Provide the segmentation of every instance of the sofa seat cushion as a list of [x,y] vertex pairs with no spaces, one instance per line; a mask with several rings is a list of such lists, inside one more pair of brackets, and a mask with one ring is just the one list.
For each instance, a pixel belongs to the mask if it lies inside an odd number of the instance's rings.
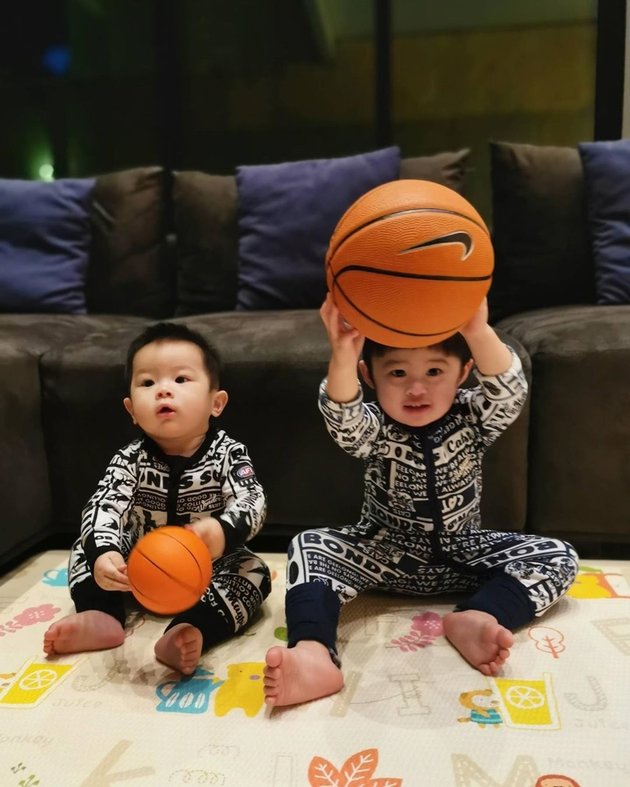
[[[222,354],[224,369],[222,384],[229,393],[229,403],[218,422],[231,436],[245,443],[268,496],[269,514],[261,538],[292,534],[311,526],[342,526],[358,519],[362,496],[362,463],[343,453],[329,437],[317,406],[318,386],[327,369],[329,353],[328,341],[317,309],[255,312],[227,312],[187,317],[183,322],[202,333]],[[65,531],[77,533],[81,510],[116,450],[138,435],[122,405],[124,364],[127,347],[138,331],[135,325],[107,332],[94,332],[76,343],[45,353],[41,362],[47,442],[49,449],[55,519]],[[488,453],[486,485],[490,491],[485,509],[488,526],[521,530],[525,517],[528,414],[524,413]],[[528,360],[519,344],[512,340],[528,369]]]
[[[327,366],[327,340],[317,311],[219,313],[178,320],[201,332],[221,353],[224,363],[223,385],[231,398],[218,424],[247,445],[269,498],[269,521],[300,528],[310,524],[341,524],[356,517],[360,503],[361,465],[337,450],[327,434],[317,408],[317,390]],[[127,347],[138,331],[135,326],[88,335],[81,341],[46,353],[41,360],[45,419],[54,494],[54,517],[65,531],[78,531],[80,512],[116,450],[138,435],[123,407],[123,371]],[[322,495],[322,483],[326,483],[326,494]]]
[[60,315],[38,314],[0,314],[0,344],[5,343],[11,346],[19,346],[22,351],[39,357],[49,350],[66,346],[81,341],[89,334],[127,326],[139,328],[147,323],[146,319],[138,317],[109,315]]
[[533,380],[531,399],[528,521],[531,529],[551,535],[564,536],[575,541],[596,537],[598,541],[628,539],[628,490],[630,486],[630,424],[628,417],[630,402],[630,306],[568,306],[534,311],[504,319],[497,326],[521,342],[531,357]]

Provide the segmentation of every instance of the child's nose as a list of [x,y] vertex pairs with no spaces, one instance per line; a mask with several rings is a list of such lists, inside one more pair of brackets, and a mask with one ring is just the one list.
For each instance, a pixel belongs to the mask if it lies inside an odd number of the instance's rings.
[[172,392],[168,383],[159,383],[157,391],[157,397],[159,398],[172,397]]
[[426,393],[427,389],[425,382],[422,380],[410,380],[408,390],[410,394],[417,396]]

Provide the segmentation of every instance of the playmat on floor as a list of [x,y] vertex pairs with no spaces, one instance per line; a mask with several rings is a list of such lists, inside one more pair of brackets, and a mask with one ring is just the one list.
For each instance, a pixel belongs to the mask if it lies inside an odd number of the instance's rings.
[[486,678],[467,664],[442,636],[442,617],[453,607],[453,599],[366,594],[342,610],[338,644],[346,682],[342,693],[301,706],[270,711],[263,703],[262,670],[266,649],[286,641],[284,610],[284,554],[266,555],[274,577],[272,592],[256,622],[245,633],[205,654],[193,677],[186,678],[155,661],[152,649],[166,622],[137,610],[130,614],[125,643],[114,650],[46,659],[41,646],[45,628],[73,609],[67,589],[66,552],[50,551],[31,559],[0,582],[0,784],[4,787],[104,787],[111,784],[146,785],[209,784],[231,787],[523,787],[616,787],[630,783],[630,564],[612,561],[585,561],[570,593],[543,617],[517,633],[512,655],[499,677]]

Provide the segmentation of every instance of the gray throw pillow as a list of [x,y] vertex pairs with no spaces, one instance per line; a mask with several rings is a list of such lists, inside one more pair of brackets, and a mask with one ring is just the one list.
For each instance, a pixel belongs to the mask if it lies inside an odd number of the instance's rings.
[[532,145],[493,141],[490,145],[493,218],[492,219],[495,267],[493,284],[489,294],[491,320],[495,322],[510,315],[534,309],[570,304],[594,303],[595,295],[594,272],[587,222],[582,164],[577,148]]
[[[173,216],[176,239],[178,275],[176,315],[181,316],[233,310],[236,306],[239,266],[238,247],[238,213],[236,180],[234,176],[215,175],[197,171],[173,172]],[[470,151],[466,149],[452,152],[400,159],[400,177],[430,180],[447,186],[459,192],[463,191],[465,173]]]

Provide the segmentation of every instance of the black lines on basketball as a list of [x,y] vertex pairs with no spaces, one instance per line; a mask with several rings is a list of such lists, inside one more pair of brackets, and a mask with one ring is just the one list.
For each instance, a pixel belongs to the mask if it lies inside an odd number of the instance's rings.
[[479,307],[491,285],[494,262],[494,255],[488,230],[482,218],[469,202],[453,190],[439,184],[417,180],[400,180],[384,184],[363,195],[341,217],[334,232],[327,252],[325,269],[327,286],[344,319],[361,333],[379,343],[396,347],[427,346],[453,334],[470,319]]

